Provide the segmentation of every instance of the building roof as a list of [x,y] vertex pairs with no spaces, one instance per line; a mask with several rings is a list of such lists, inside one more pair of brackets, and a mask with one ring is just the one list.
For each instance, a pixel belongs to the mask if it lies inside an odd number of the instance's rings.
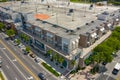
[[[9,4],[8,6],[15,11],[21,12],[22,13],[26,15],[25,17],[27,17],[27,22],[28,22],[43,29],[47,30],[55,34],[64,38],[71,39],[78,38],[80,34],[82,34],[86,35],[87,32],[91,33],[93,29],[96,29],[96,27],[100,27],[100,23],[101,24],[105,21],[99,20],[97,20],[97,16],[96,16],[97,14],[104,15],[99,13],[102,11],[101,10],[97,10],[99,11],[95,13],[91,12],[95,10],[89,10],[89,9],[88,5],[87,7],[79,7],[78,3],[77,5],[71,4],[69,4],[75,7],[68,6],[68,7],[63,5],[62,8],[60,5],[59,8],[56,4],[51,6],[50,7],[49,9],[48,6],[44,5],[32,4],[26,3],[28,4],[22,4],[22,5],[18,2],[19,3],[15,2],[17,3],[13,6],[11,8]],[[43,17],[40,17],[38,21],[38,18],[36,21],[35,15],[37,14],[41,14],[47,17],[46,19],[43,19]],[[104,14],[109,14],[112,11],[108,9]],[[120,14],[117,10],[117,13],[113,12],[116,14],[114,15],[118,15]],[[70,9],[73,9],[73,12],[70,12]],[[113,17],[111,16],[107,17],[109,18]],[[114,9],[115,10],[118,8]],[[90,22],[93,21],[92,23]],[[88,25],[85,24],[87,23]],[[103,10],[102,12],[104,12]],[[19,6],[20,5],[22,6]],[[87,17],[84,17],[85,16]]]

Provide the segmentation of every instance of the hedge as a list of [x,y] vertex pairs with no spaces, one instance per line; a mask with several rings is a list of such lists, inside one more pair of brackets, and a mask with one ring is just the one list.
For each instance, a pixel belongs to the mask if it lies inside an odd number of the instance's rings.
[[49,71],[55,75],[56,77],[60,76],[60,74],[54,70],[53,71],[52,67],[43,62],[41,64]]

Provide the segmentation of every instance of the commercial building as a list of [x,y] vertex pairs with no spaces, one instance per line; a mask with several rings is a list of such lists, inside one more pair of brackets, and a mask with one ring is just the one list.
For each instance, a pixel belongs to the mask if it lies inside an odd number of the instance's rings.
[[[52,51],[52,55],[51,53],[50,57],[55,55],[56,54],[60,55],[58,56],[64,58],[64,60],[62,63],[63,67],[67,69],[68,71],[72,69],[76,66],[71,65],[72,61],[75,61],[76,65],[84,66],[84,60],[86,57],[86,56],[90,55],[89,51],[86,53],[84,53],[83,48],[88,48],[91,46],[109,31],[114,29],[114,25],[116,25],[120,23],[120,9],[114,10],[116,11],[108,12],[106,11],[101,13],[97,15],[92,15],[93,13],[89,11],[86,11],[86,13],[84,13],[84,10],[80,10],[68,8],[52,6],[45,5],[39,4],[41,5],[35,5],[37,6],[36,8],[34,4],[30,5],[28,4],[30,3],[25,3],[18,7],[14,7],[14,5],[11,9],[7,7],[1,6],[0,9],[0,21],[5,23],[7,27],[12,26],[13,26],[16,28],[19,35],[24,33],[25,34],[30,37],[29,44],[30,45],[34,46],[34,47],[42,52],[42,54],[46,54],[47,52],[51,50]],[[18,4],[20,3],[15,3]],[[91,48],[90,51],[92,50]]]

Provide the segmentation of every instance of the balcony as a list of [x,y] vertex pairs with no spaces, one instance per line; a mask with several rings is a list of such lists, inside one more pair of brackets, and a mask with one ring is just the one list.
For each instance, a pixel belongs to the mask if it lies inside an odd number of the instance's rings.
[[25,32],[23,33],[27,34],[33,38],[41,42],[54,51],[58,53],[63,56],[68,56],[68,53],[65,53],[65,52],[61,50],[60,45],[52,44],[48,43],[46,37],[42,36],[45,38],[41,38],[37,35],[33,33],[32,32],[25,29],[23,29],[22,32]]

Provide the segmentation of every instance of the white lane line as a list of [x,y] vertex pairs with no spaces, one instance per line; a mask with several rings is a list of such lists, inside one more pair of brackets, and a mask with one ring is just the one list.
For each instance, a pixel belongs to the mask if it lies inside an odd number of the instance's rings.
[[28,79],[25,77],[25,76],[20,70],[12,61],[10,58],[11,57],[7,57],[9,56],[3,51],[5,50],[1,50],[9,60],[20,73],[25,79],[26,80]]
[[13,59],[13,61],[18,61],[15,59]]
[[7,65],[6,66],[9,70],[9,66]]
[[15,80],[19,80],[16,78],[15,76]]
[[0,48],[1,49],[7,49],[5,48]]
[[31,76],[27,78],[29,80],[33,80],[33,77]]

